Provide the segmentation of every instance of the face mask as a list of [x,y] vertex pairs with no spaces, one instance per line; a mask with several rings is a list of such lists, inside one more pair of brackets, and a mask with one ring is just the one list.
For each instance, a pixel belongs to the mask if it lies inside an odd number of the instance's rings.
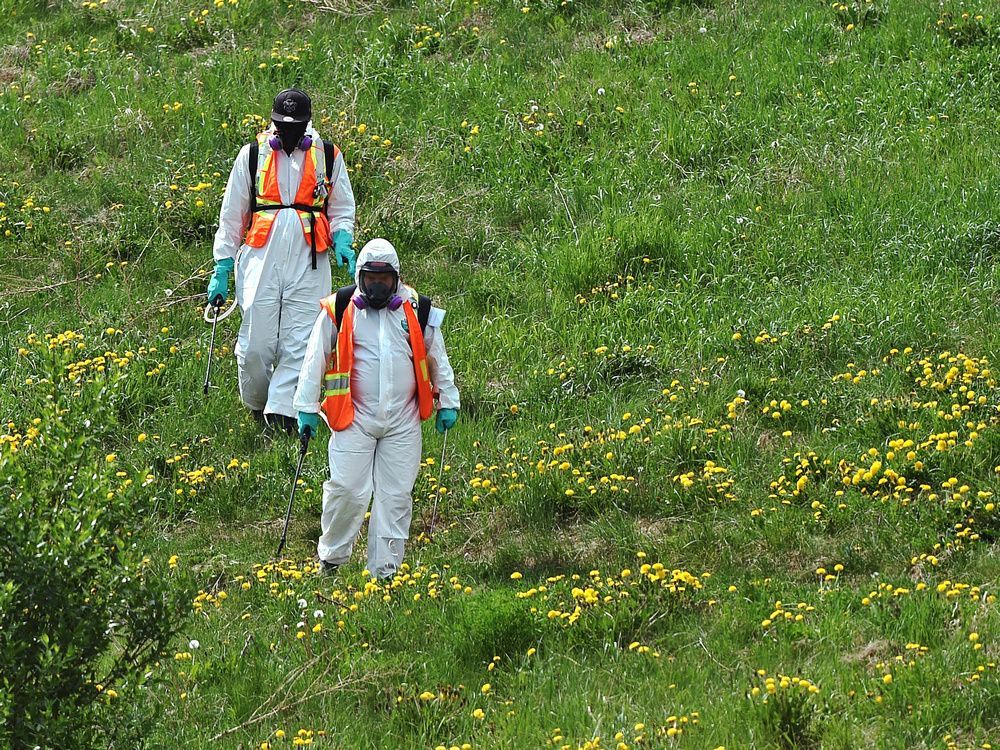
[[375,309],[380,309],[385,307],[388,303],[392,294],[392,289],[388,284],[378,282],[365,285],[365,296],[370,306]]
[[288,123],[286,124],[276,125],[276,130],[281,140],[282,149],[289,155],[293,152],[304,136],[307,127],[307,123]]

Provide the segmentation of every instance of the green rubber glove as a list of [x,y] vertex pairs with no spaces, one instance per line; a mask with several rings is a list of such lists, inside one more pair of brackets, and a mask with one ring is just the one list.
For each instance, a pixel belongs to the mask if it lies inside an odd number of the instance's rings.
[[310,436],[316,436],[319,423],[319,418],[318,414],[299,411],[297,417],[298,426],[300,436],[304,437],[308,427]]
[[356,256],[352,248],[353,236],[346,230],[341,229],[335,231],[333,236],[335,256],[338,266],[346,266],[349,276],[353,279],[355,275],[355,264]]
[[436,428],[439,433],[443,433],[450,429],[456,424],[458,417],[458,410],[449,408],[438,409],[436,421]]
[[225,302],[228,292],[228,284],[229,274],[233,271],[235,263],[234,259],[230,258],[226,258],[216,262],[215,269],[208,285],[207,296],[210,304],[216,306],[220,306]]

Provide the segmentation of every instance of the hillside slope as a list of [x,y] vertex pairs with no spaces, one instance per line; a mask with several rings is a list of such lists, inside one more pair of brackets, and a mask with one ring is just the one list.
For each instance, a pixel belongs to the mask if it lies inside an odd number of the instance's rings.
[[[91,468],[109,494],[135,509],[115,544],[134,549],[145,576],[184,600],[186,615],[163,658],[141,674],[97,687],[95,746],[148,747],[599,748],[675,747],[985,748],[1000,741],[999,611],[1000,386],[990,363],[998,344],[1000,18],[989,2],[672,2],[668,0],[532,0],[55,2],[0,0],[0,116],[7,125],[0,149],[1,462],[4,491],[38,510],[71,469]],[[200,318],[220,200],[235,153],[264,124],[274,93],[293,84],[312,93],[317,129],[345,152],[358,203],[357,245],[383,235],[399,248],[406,280],[448,309],[446,339],[462,393],[463,413],[447,444],[427,426],[407,573],[381,588],[361,571],[362,555],[334,580],[315,575],[314,554],[327,435],[308,454],[284,561],[273,560],[297,453],[293,439],[262,436],[238,402],[232,349],[239,315],[220,324],[211,394],[201,394],[210,334]],[[52,741],[16,725],[0,679],[0,737],[18,747]],[[4,583],[34,551],[5,542]],[[52,551],[45,563],[56,577],[74,554]],[[91,487],[78,502],[100,508],[106,497]],[[433,540],[426,537],[436,496],[439,517]],[[9,609],[5,627],[32,619]]]

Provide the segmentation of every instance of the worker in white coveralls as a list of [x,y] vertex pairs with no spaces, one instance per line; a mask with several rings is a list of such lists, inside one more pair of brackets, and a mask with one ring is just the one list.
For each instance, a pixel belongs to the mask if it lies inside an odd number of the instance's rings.
[[353,229],[356,205],[343,156],[335,144],[323,142],[311,124],[312,111],[309,96],[297,89],[286,89],[274,98],[270,128],[241,149],[232,169],[224,195],[214,245],[215,269],[208,287],[208,301],[220,306],[227,296],[229,275],[235,268],[236,298],[243,316],[235,349],[241,400],[259,422],[274,425],[295,433],[296,421],[292,401],[307,342],[321,299],[331,292],[331,266],[327,251],[332,245],[337,263],[354,276]]
[[330,476],[325,483],[318,554],[323,572],[329,573],[348,561],[374,493],[368,533],[368,571],[379,579],[391,578],[401,567],[412,514],[412,493],[421,460],[421,421],[432,416],[434,389],[439,397],[436,427],[441,434],[456,424],[460,402],[441,329],[444,311],[431,305],[431,301],[400,282],[400,264],[394,247],[382,238],[367,243],[358,257],[356,283],[324,299],[310,337],[294,400],[301,434],[315,434],[320,412],[332,432],[328,445]]

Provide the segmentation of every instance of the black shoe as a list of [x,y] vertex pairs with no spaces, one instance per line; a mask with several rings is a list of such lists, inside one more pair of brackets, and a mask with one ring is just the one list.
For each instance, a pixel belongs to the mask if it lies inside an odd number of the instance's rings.
[[325,560],[320,560],[320,571],[319,571],[322,575],[333,576],[337,571],[340,565],[329,562]]
[[297,419],[286,415],[276,414],[272,414],[266,415],[267,424],[274,430],[282,430],[292,436],[297,436],[299,432],[298,427]]
[[285,430],[288,434],[294,437],[299,437],[299,432],[298,421],[296,417],[282,416],[282,423]]
[[267,429],[267,422],[266,422],[263,410],[251,410],[251,415],[255,423],[262,429]]

